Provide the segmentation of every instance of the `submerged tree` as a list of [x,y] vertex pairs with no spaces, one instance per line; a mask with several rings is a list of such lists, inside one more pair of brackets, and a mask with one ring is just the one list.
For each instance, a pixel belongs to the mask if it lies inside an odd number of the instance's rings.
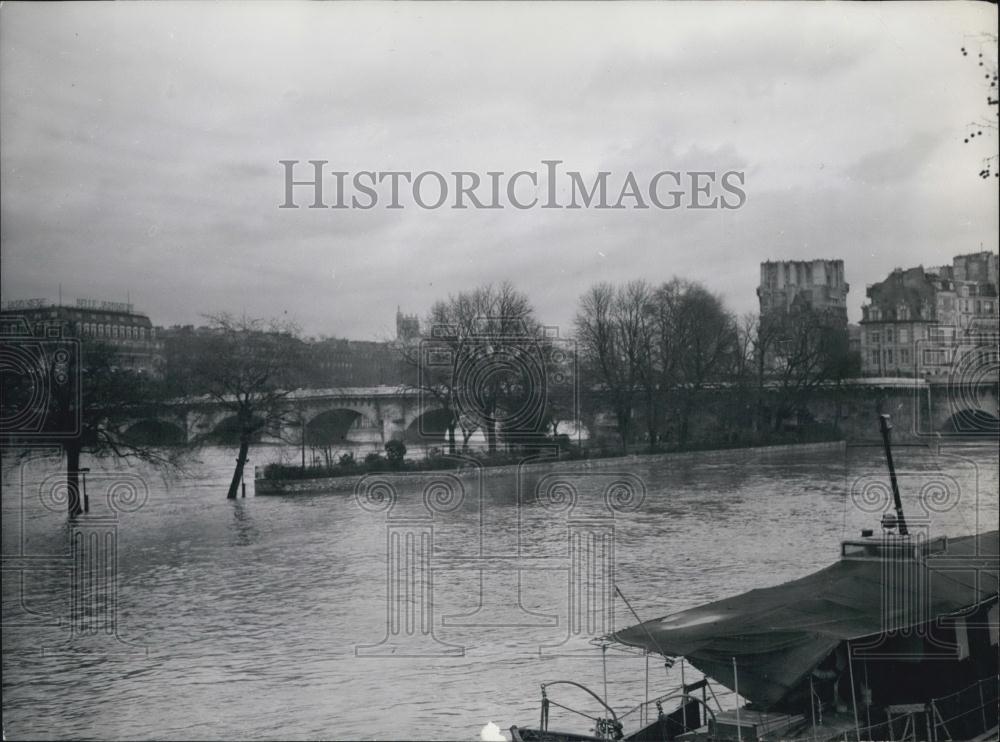
[[298,329],[295,324],[284,320],[238,317],[225,313],[208,317],[210,332],[203,335],[201,350],[193,355],[190,373],[195,389],[204,390],[210,401],[232,413],[239,446],[235,469],[227,494],[228,499],[236,498],[251,444],[266,432],[277,436],[295,413],[289,406],[287,398],[295,378],[296,360],[302,347],[297,338]]
[[[67,505],[69,516],[74,517],[83,512],[84,504],[80,489],[81,457],[85,452],[95,457],[143,461],[158,465],[172,465],[177,452],[153,445],[129,435],[128,428],[138,420],[155,418],[166,405],[165,388],[159,380],[120,366],[115,348],[102,343],[81,344],[74,340],[36,342],[32,337],[7,337],[1,339],[5,359],[19,357],[32,361],[27,364],[3,363],[2,384],[3,428],[0,432],[5,443],[16,447],[26,454],[36,447],[58,447],[65,457]],[[35,349],[29,353],[22,352],[30,345]]]

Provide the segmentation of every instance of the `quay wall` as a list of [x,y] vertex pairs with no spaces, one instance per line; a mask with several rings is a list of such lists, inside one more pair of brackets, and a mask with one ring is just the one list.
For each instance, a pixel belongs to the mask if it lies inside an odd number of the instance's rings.
[[[710,461],[759,458],[792,450],[803,453],[816,451],[843,452],[847,445],[846,441],[836,441],[721,449],[653,454],[633,454],[625,456],[590,459],[560,460],[548,460],[535,463],[513,464],[489,467],[478,467],[472,464],[462,468],[408,472],[392,472],[393,476],[427,477],[439,473],[448,473],[457,476],[467,476],[479,471],[483,478],[509,476],[518,472],[545,472],[557,467],[561,471],[587,471],[628,468],[632,465],[665,461],[682,463],[686,461]],[[290,480],[268,480],[255,476],[255,495],[277,495],[326,492],[353,492],[355,485],[363,475],[352,476],[326,477]]]

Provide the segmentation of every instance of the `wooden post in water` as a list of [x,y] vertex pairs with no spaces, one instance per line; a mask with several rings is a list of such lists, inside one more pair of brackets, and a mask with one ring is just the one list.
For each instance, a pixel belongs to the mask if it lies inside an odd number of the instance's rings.
[[893,494],[898,526],[900,535],[904,536],[908,535],[908,531],[905,520],[891,451],[890,438],[891,423],[889,414],[880,414],[880,426],[889,473],[891,486]]
[[86,474],[91,470],[88,468],[79,468],[82,475],[83,493],[83,509],[85,513],[89,513],[89,497],[87,493],[86,482]]

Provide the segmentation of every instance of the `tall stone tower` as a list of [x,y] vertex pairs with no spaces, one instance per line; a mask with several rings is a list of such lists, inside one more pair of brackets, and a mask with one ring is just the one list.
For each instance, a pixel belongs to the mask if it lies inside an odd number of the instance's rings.
[[409,315],[403,314],[399,306],[397,306],[396,321],[396,340],[411,340],[420,336],[419,320],[417,314]]
[[762,316],[774,311],[791,309],[796,306],[808,306],[817,311],[826,313],[847,325],[846,299],[850,285],[844,280],[844,260],[815,259],[806,261],[767,261],[761,263],[760,285],[757,290]]

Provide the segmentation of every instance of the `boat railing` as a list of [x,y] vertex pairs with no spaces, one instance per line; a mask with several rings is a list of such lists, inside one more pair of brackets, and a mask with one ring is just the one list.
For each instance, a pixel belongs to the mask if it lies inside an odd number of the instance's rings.
[[888,740],[923,739],[928,741],[973,739],[997,728],[1000,718],[1000,676],[993,676],[978,681],[956,692],[932,699],[924,703],[888,705],[884,710],[885,719],[856,728],[853,734],[850,729],[825,738],[826,742],[850,742],[854,740]]
[[[542,702],[540,725],[539,729],[543,732],[548,730],[550,706],[555,706],[588,719],[595,723],[594,732],[599,739],[618,740],[624,736],[622,731],[623,727],[621,721],[612,707],[608,705],[604,699],[585,686],[577,682],[568,680],[559,680],[541,684]],[[566,685],[578,688],[591,696],[610,714],[610,718],[591,715],[579,710],[552,700],[548,694],[548,688],[557,685]]]
[[[680,685],[654,698],[645,700],[637,704],[628,710],[620,714],[618,718],[623,721],[639,711],[640,726],[644,726],[649,723],[652,717],[649,713],[650,707],[656,706],[656,718],[662,718],[678,709],[672,709],[664,710],[664,706],[674,700],[678,700],[678,708],[692,701],[696,702],[706,711],[702,715],[706,724],[709,719],[715,719],[716,711],[723,711],[719,698],[735,694],[727,689],[720,688],[717,694],[707,677],[693,683]],[[709,697],[715,703],[715,709],[708,703]],[[701,696],[694,695],[698,690],[702,691]]]

